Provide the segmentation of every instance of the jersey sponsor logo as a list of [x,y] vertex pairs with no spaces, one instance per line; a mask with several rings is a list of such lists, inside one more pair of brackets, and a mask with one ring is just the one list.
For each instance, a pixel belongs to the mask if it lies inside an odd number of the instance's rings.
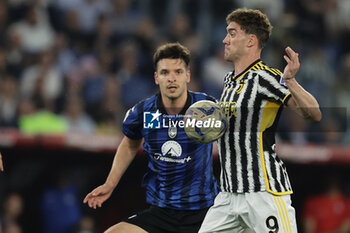
[[168,141],[167,141],[162,145],[161,149],[161,153],[155,153],[154,155],[154,159],[157,160],[173,163],[179,163],[183,164],[190,161],[192,158],[189,156],[185,158],[179,158],[182,154],[182,149],[181,145],[177,142],[172,140]]
[[143,124],[144,128],[149,129],[159,129],[161,128],[161,124],[160,117],[162,114],[161,114],[158,109],[156,112],[152,111],[153,112],[144,112]]
[[238,109],[237,104],[236,102],[221,102],[219,103],[222,109],[224,110],[226,117],[231,118],[232,116],[237,117],[238,111],[237,113]]
[[168,141],[167,141],[162,145],[161,149],[161,153],[162,151],[163,156],[178,157],[180,157],[182,153],[182,149],[181,145],[177,142],[172,140]]

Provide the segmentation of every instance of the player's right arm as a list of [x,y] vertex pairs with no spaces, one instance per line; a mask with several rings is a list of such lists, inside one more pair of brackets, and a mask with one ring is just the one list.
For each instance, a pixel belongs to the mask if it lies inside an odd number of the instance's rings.
[[134,158],[141,144],[141,140],[135,140],[131,139],[126,136],[124,136],[116,152],[110,172],[104,184],[97,187],[93,191],[86,195],[83,202],[88,204],[90,208],[96,209],[96,207],[101,207],[104,202],[110,197],[113,191],[119,182],[122,176]]

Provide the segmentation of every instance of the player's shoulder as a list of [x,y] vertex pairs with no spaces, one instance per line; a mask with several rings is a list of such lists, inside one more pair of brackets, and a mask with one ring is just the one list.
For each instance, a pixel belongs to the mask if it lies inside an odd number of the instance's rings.
[[280,81],[282,76],[282,72],[278,69],[277,68],[273,68],[265,64],[264,62],[260,61],[251,68],[251,72],[254,73],[258,74],[261,77],[267,79],[274,79],[278,81]]
[[215,102],[217,102],[216,98],[214,98],[214,97],[203,92],[197,92],[189,91],[190,96],[191,94],[193,104],[195,102],[197,102],[203,100],[209,100]]
[[156,104],[157,96],[156,94],[155,94],[150,97],[140,101],[132,107],[127,111],[125,119],[130,115],[133,115],[134,117],[142,115],[144,111],[150,111],[154,110]]

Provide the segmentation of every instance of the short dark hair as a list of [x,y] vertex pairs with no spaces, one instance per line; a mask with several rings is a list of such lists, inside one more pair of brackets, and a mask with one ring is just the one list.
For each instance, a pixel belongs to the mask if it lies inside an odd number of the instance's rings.
[[239,8],[230,13],[226,18],[227,24],[234,22],[240,25],[241,29],[247,33],[256,35],[258,39],[259,47],[262,48],[265,46],[271,34],[272,26],[267,16],[259,10],[248,9],[244,8]]
[[154,68],[157,69],[157,65],[159,61],[159,60],[168,58],[169,59],[182,59],[184,62],[187,68],[189,67],[190,59],[190,51],[184,46],[177,42],[175,43],[168,43],[158,47],[153,57]]

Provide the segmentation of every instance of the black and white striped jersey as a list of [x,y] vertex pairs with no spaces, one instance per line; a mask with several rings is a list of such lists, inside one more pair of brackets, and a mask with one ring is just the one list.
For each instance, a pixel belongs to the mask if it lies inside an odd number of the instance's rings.
[[277,195],[290,194],[292,190],[285,166],[275,153],[275,131],[283,106],[287,101],[291,95],[282,78],[282,74],[279,70],[270,68],[259,59],[248,67],[245,71],[234,77],[232,71],[225,76],[224,83],[224,88],[221,96],[220,103],[229,119],[229,126],[225,134],[218,140],[218,144],[221,168],[220,181],[221,191],[242,193],[249,192],[267,191]]

